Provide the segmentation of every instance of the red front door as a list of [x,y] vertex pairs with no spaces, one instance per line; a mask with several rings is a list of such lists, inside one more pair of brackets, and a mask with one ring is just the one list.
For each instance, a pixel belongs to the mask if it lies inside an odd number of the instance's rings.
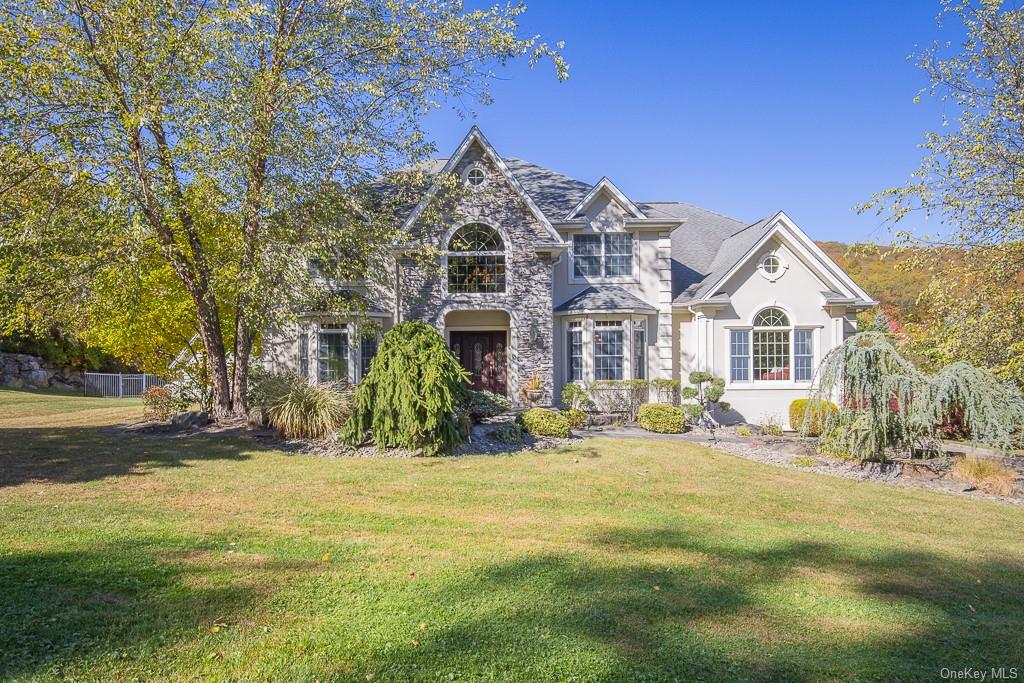
[[459,358],[462,365],[470,374],[470,381],[474,389],[485,390],[504,395],[507,395],[506,368],[507,349],[506,332],[467,332],[453,331],[449,333],[450,347],[453,353]]

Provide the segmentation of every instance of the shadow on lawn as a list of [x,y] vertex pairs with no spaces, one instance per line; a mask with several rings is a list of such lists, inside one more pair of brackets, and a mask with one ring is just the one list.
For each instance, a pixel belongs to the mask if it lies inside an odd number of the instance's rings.
[[[845,548],[811,541],[742,549],[672,530],[619,529],[592,539],[595,545],[622,550],[622,559],[615,566],[593,564],[570,554],[556,554],[499,563],[440,587],[429,601],[436,610],[452,610],[445,626],[398,651],[374,652],[366,663],[381,679],[428,678],[474,669],[504,680],[536,675],[561,680],[809,680],[836,679],[927,680],[939,678],[941,668],[1018,667],[1024,665],[1024,594],[1024,563],[1009,561],[959,564],[933,554],[909,551],[856,554]],[[851,599],[828,595],[827,583],[814,583],[814,575],[828,574],[854,594]],[[787,604],[794,591],[791,578],[808,577],[795,591],[815,588],[816,598]],[[765,598],[779,591],[782,599],[781,605]],[[652,555],[639,561],[626,559],[639,553]]]
[[[215,622],[231,620],[259,598],[259,589],[248,584],[202,581],[210,568],[184,562],[166,561],[157,548],[129,542],[85,551],[37,553],[25,552],[0,557],[0,642],[0,679],[43,674],[60,678],[63,666],[98,654],[109,660],[120,652],[139,658],[138,647],[143,644],[148,649],[142,657],[151,659],[164,647],[181,639],[201,637]],[[149,669],[155,677],[156,666]]]
[[188,461],[217,459],[244,460],[251,457],[244,452],[254,447],[236,438],[165,438],[108,434],[99,429],[83,427],[62,428],[18,428],[0,429],[0,487],[11,486],[33,481],[43,481],[55,483],[71,483],[91,481],[116,476],[145,474],[138,468],[188,467]]

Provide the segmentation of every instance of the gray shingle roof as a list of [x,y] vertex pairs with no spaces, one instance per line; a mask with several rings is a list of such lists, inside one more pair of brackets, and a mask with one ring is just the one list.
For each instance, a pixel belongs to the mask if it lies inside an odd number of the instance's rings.
[[[711,297],[716,293],[709,291],[764,235],[770,219],[763,219],[751,224],[686,203],[676,202],[635,202],[648,218],[680,220],[684,223],[671,232],[673,303],[684,303]],[[521,159],[504,157],[505,163],[550,222],[560,221],[583,199],[593,186]],[[428,162],[435,171],[443,167],[447,159],[439,159]]]
[[554,311],[567,313],[593,311],[624,312],[639,312],[656,313],[657,309],[650,304],[640,299],[623,288],[615,285],[590,286],[570,299],[555,307]]

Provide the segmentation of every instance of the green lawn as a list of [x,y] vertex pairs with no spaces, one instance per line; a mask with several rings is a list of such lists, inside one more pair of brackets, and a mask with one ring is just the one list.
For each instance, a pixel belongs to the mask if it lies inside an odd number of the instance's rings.
[[138,403],[0,390],[0,679],[453,680],[937,680],[942,668],[1024,667],[1024,508],[778,469],[672,441],[594,440],[564,450],[508,456],[423,459],[329,459],[259,450],[251,440],[124,437],[101,428],[139,415]]

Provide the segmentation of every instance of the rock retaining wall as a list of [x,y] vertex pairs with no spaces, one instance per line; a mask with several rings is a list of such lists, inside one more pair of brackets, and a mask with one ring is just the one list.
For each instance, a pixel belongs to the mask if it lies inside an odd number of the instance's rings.
[[70,389],[84,386],[84,378],[81,371],[75,370],[69,367],[56,367],[51,363],[35,356],[17,353],[0,353],[0,387],[15,388],[41,388],[50,387]]

